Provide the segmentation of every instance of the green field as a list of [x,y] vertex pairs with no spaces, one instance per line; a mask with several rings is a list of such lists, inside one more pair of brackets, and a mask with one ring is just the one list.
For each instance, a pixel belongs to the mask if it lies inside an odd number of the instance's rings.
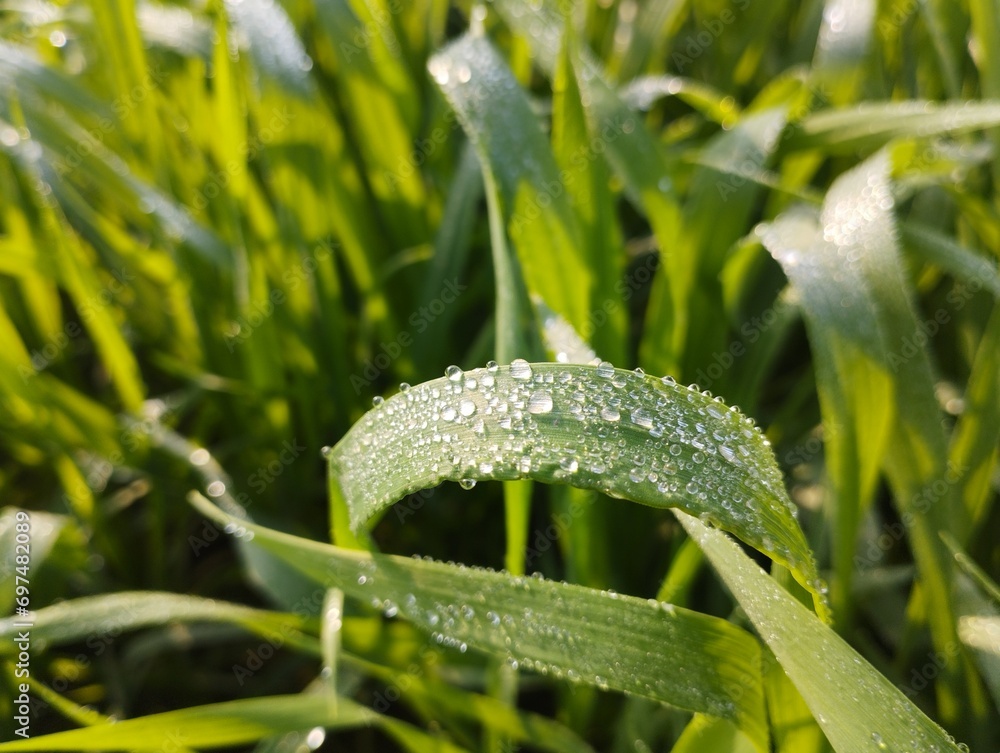
[[729,752],[994,751],[1000,748],[1000,463],[1000,157],[1000,8],[995,0],[494,0],[485,4],[431,0],[0,0],[0,634],[0,750],[479,751]]

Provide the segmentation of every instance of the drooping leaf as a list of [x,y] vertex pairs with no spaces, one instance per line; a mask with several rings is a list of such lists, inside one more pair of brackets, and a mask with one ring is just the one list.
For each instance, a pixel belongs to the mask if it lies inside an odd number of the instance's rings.
[[841,753],[882,753],[898,745],[909,750],[961,751],[953,738],[915,706],[899,689],[867,662],[833,630],[822,622],[764,572],[724,534],[683,513],[676,513],[682,525],[699,544],[803,698],[834,748]]
[[815,567],[767,442],[747,417],[704,394],[663,379],[617,369],[605,362],[598,366],[516,363],[463,372],[456,367],[445,377],[410,388],[367,413],[328,454],[332,477],[337,481],[356,528],[405,495],[450,480],[509,480],[526,478],[587,488],[657,507],[678,506],[734,534],[792,569],[800,583],[818,593]]
[[[387,615],[407,619],[433,635],[437,642],[463,652],[472,649],[506,661],[511,665],[606,689],[625,691],[686,709],[731,719],[760,747],[766,748],[758,649],[753,638],[727,621],[663,603],[552,581],[430,561],[349,550],[291,536],[225,514],[198,494],[190,499],[200,512],[224,525],[232,525],[240,535],[252,534],[254,545],[264,547],[321,584],[339,587],[348,595],[380,606]],[[623,633],[631,636],[627,642],[617,638]]]

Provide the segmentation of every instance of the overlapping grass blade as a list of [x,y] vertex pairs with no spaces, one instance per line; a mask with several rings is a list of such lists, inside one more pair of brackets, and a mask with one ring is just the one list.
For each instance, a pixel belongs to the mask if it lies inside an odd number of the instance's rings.
[[[347,595],[377,604],[390,616],[400,616],[432,634],[437,642],[461,651],[475,649],[519,667],[606,689],[625,691],[682,708],[731,719],[762,749],[766,749],[767,730],[764,724],[759,652],[754,639],[739,628],[723,620],[662,603],[552,581],[418,559],[372,554],[339,548],[273,531],[229,516],[198,495],[192,495],[192,503],[207,516],[224,525],[234,524],[241,535],[252,534],[254,545],[264,547],[322,585],[341,587]],[[631,636],[627,642],[616,639],[623,632]]]
[[910,750],[961,751],[954,740],[833,631],[766,574],[724,534],[683,513],[676,513],[687,532],[697,541],[807,704],[835,750],[841,753],[881,753],[898,745]]
[[586,319],[592,273],[581,257],[580,229],[569,202],[558,167],[524,93],[505,62],[484,37],[466,36],[448,46],[429,60],[429,70],[451,104],[477,150],[484,169],[498,192],[502,217],[516,253],[529,292],[539,294],[550,306],[581,330]]
[[[898,252],[887,156],[881,152],[840,178],[829,191],[819,218],[803,213],[781,217],[763,233],[764,242],[799,291],[815,355],[824,421],[835,434],[829,438],[831,479],[835,485],[838,522],[835,539],[838,596],[834,604],[847,604],[845,584],[850,582],[855,531],[880,466],[886,468],[902,518],[906,522],[929,605],[929,622],[939,652],[956,641],[951,588],[954,573],[951,558],[936,532],[949,531],[961,536],[969,525],[963,510],[941,503],[947,496],[934,491],[940,483],[948,490],[947,445],[934,392],[934,376],[924,343],[927,337],[914,309]],[[954,720],[962,713],[981,713],[982,709],[969,705],[978,694],[978,680],[951,661],[938,690],[944,718]]]

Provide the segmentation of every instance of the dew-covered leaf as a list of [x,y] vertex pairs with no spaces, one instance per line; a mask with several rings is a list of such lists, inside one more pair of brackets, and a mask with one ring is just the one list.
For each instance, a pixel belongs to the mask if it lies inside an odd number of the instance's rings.
[[488,183],[495,185],[504,224],[514,245],[528,291],[542,296],[546,303],[581,330],[586,320],[592,275],[580,252],[581,231],[571,207],[561,173],[526,96],[503,59],[484,37],[464,36],[435,55],[428,63],[429,71],[455,111],[479,155]]
[[[818,216],[809,211],[787,212],[761,231],[765,245],[780,264],[800,297],[816,361],[817,382],[827,434],[828,454],[836,500],[834,607],[846,607],[858,521],[870,499],[880,468],[886,472],[908,533],[929,606],[928,617],[937,650],[942,651],[957,641],[950,585],[954,570],[950,555],[936,534],[949,530],[961,536],[969,524],[962,507],[935,503],[954,485],[947,464],[948,448],[934,391],[935,377],[927,349],[927,324],[918,318],[899,253],[887,154],[881,152],[839,178],[830,189]],[[950,688],[948,703],[960,705],[964,686],[976,680],[950,660],[941,686]]]
[[225,7],[242,37],[241,41],[259,66],[263,74],[285,90],[307,98],[313,91],[312,80],[307,76],[312,64],[287,14],[280,4],[258,0],[228,0]]
[[831,628],[810,612],[746,555],[722,532],[711,529],[690,516],[678,512],[678,518],[689,534],[696,540],[799,692],[835,750],[844,753],[881,753],[892,750],[958,752],[959,748],[950,736],[911,702],[899,689],[867,662]]
[[692,711],[697,711],[732,720],[762,749],[766,749],[767,733],[764,717],[759,648],[755,639],[730,622],[654,600],[646,600],[554,581],[432,561],[349,550],[281,533],[227,515],[196,493],[190,499],[199,511],[266,549],[325,586],[339,587],[348,595],[381,608],[387,616],[407,619],[431,634],[438,643],[463,652],[473,649],[507,661],[510,665],[607,690],[625,691]]
[[384,401],[358,421],[329,454],[330,470],[348,505],[355,529],[407,494],[448,481],[533,479],[585,488],[656,507],[678,507],[732,533],[792,569],[800,583],[818,592],[815,566],[766,439],[748,417],[705,394],[665,379],[614,368],[611,364],[589,365],[531,364],[519,359],[507,367],[492,365],[464,372],[452,366],[444,377],[408,389]]

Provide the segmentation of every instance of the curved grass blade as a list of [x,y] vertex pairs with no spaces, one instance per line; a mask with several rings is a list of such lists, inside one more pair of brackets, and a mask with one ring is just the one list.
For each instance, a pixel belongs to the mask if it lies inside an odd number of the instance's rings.
[[656,507],[678,507],[734,534],[791,569],[799,581],[817,595],[820,589],[813,560],[766,439],[748,418],[708,395],[663,379],[601,365],[532,364],[519,360],[508,367],[489,366],[464,372],[453,366],[446,377],[407,389],[367,413],[329,453],[330,470],[349,508],[352,526],[357,528],[406,495],[446,481],[531,479],[585,488]]
[[458,565],[344,549],[274,531],[228,515],[196,493],[189,499],[201,513],[223,525],[233,524],[239,536],[253,535],[253,544],[267,549],[322,585],[342,588],[347,595],[378,605],[389,616],[399,616],[430,632],[438,643],[465,652],[471,647],[519,667],[596,687],[628,692],[678,707],[732,720],[764,751],[767,747],[758,644],[747,632],[724,620],[656,601],[602,592],[579,586]]
[[889,750],[950,751],[957,753],[960,749],[951,737],[912,703],[899,689],[867,662],[835,632],[819,620],[746,555],[723,533],[706,527],[696,519],[682,513],[675,513],[691,537],[697,541],[804,699],[835,750],[845,753],[882,753]]

